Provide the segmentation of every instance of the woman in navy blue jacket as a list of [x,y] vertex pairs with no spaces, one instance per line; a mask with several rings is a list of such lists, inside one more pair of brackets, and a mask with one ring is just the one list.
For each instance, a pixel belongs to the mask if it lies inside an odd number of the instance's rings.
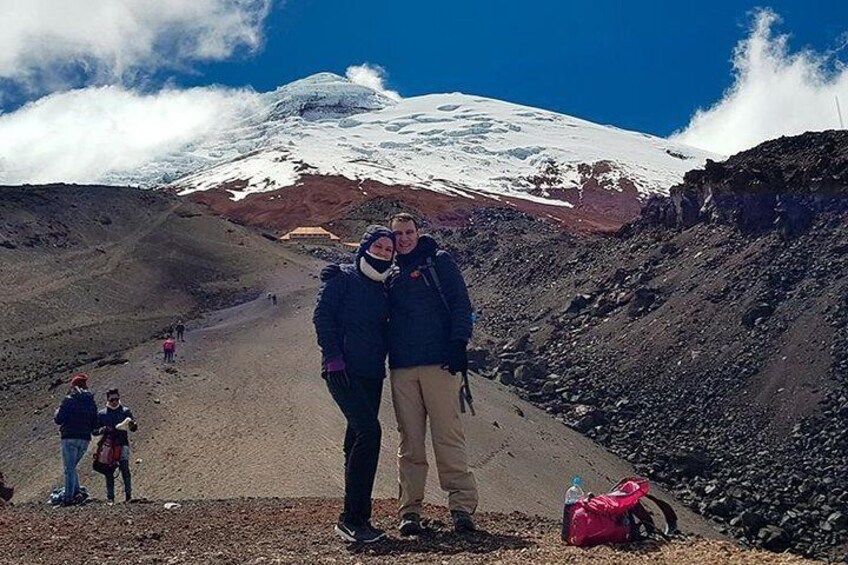
[[354,264],[330,265],[321,272],[322,287],[319,292],[313,320],[322,354],[322,375],[332,396],[347,420],[347,428],[344,441],[345,469],[345,507],[334,530],[346,541],[370,543],[383,538],[385,534],[371,525],[371,498],[380,450],[381,430],[378,418],[383,382],[386,373],[388,301],[385,284],[390,272],[394,255],[394,233],[382,226],[370,226],[362,237]]

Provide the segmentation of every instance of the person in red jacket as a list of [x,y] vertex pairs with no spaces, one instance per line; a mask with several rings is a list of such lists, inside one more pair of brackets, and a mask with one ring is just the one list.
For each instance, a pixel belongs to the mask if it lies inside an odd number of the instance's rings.
[[163,344],[164,361],[167,363],[173,363],[174,359],[176,344],[175,339],[169,335]]

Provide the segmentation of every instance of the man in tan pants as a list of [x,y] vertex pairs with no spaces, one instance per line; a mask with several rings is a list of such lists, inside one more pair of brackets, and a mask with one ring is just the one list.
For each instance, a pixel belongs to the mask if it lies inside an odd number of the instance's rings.
[[399,271],[389,280],[389,357],[391,390],[400,436],[398,456],[400,533],[406,536],[421,533],[421,514],[428,468],[425,445],[426,429],[428,419],[441,489],[448,493],[448,502],[455,530],[459,532],[476,530],[473,518],[478,498],[475,479],[468,466],[464,432],[460,414],[459,394],[462,373],[467,371],[467,344],[471,336],[471,305],[464,279],[450,255],[439,247],[431,237],[419,234],[416,220],[408,214],[398,214],[392,218],[390,226],[396,237]]

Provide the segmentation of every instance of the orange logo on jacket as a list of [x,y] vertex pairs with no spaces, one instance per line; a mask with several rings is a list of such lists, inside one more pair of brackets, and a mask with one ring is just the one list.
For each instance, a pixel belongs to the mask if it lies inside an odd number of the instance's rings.
[[421,270],[413,270],[410,274],[410,278],[413,279],[417,279],[421,277],[422,275],[420,271]]

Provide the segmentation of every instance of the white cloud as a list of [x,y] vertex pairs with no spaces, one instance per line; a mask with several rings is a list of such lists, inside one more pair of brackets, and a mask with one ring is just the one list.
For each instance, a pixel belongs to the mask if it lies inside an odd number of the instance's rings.
[[346,69],[346,77],[352,82],[375,90],[393,100],[399,101],[401,97],[398,92],[386,89],[384,83],[387,74],[384,68],[367,63],[351,66]]
[[808,50],[791,53],[788,46],[789,36],[780,34],[773,36],[772,29],[779,21],[779,17],[771,10],[760,10],[755,15],[753,27],[749,36],[737,45],[733,58],[735,79],[733,84],[720,101],[707,110],[698,110],[686,128],[672,135],[670,139],[722,154],[729,155],[783,135],[796,135],[804,132],[840,128],[836,102],[837,95],[842,106],[843,118],[848,121],[848,70],[835,59],[833,53],[821,54]]
[[153,94],[140,94],[118,86],[102,86],[54,94],[28,104],[14,113],[0,116],[0,184],[66,182],[98,182],[111,172],[133,170],[203,138],[225,131],[246,116],[258,110],[261,96],[250,90],[238,90],[206,87],[183,90],[166,90]]
[[176,68],[195,61],[226,59],[240,49],[257,50],[262,44],[262,27],[272,0],[0,0],[0,12],[3,22],[0,38],[0,79],[24,85],[31,91],[47,92],[63,85],[118,82],[132,77],[135,73],[155,71],[160,68]]

